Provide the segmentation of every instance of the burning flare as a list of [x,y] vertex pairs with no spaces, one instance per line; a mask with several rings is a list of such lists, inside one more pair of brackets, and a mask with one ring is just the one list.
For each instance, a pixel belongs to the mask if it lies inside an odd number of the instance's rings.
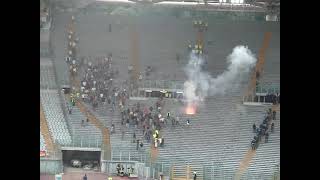
[[185,113],[189,115],[194,115],[196,113],[196,109],[194,105],[188,103],[188,104],[185,110]]

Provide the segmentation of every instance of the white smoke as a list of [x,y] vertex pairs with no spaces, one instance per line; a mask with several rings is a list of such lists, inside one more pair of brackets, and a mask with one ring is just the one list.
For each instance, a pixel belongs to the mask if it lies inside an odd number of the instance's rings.
[[232,89],[239,88],[240,84],[244,81],[248,80],[251,69],[255,66],[257,60],[250,50],[244,46],[236,46],[231,54],[227,57],[227,61],[229,64],[227,70],[226,70],[215,78],[211,77],[209,73],[202,71],[202,68],[204,61],[203,57],[197,55],[192,52],[190,55],[190,59],[185,69],[188,79],[184,84],[184,95],[189,105],[192,103],[197,103],[202,100],[208,96],[220,95],[224,95],[227,91]]

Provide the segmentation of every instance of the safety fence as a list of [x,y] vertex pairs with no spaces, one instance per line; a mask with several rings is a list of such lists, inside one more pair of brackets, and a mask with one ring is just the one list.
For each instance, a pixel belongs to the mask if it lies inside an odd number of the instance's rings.
[[275,95],[280,94],[280,84],[266,84],[260,85],[261,84],[257,85],[255,91],[253,95],[243,96],[243,102],[247,102],[262,103],[269,103],[271,104],[275,102],[278,103],[280,102],[280,98]]

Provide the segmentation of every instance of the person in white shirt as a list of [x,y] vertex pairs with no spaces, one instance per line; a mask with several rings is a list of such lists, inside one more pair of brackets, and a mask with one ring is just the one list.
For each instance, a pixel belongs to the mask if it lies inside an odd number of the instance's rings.
[[154,141],[155,148],[159,147],[158,146],[158,139],[156,137]]

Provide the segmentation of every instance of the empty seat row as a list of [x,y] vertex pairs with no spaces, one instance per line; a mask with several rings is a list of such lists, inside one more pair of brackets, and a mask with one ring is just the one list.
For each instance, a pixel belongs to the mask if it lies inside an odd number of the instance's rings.
[[71,136],[68,129],[68,126],[65,120],[60,102],[59,96],[57,90],[40,90],[40,95],[41,101],[49,128],[50,131],[56,143],[57,142],[61,144],[66,145],[67,145],[71,143]]

